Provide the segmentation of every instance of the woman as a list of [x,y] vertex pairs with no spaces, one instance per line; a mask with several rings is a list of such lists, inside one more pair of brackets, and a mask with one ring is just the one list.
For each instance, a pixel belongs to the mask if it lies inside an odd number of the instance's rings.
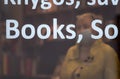
[[[91,13],[85,13],[85,14],[78,16],[77,15],[76,30],[77,34],[83,34],[83,38],[81,42],[80,43],[73,46],[69,49],[66,56],[61,70],[60,79],[118,79],[118,58],[115,51],[108,45],[102,42],[102,39],[96,40],[93,39],[89,36],[92,34],[96,34],[98,33],[91,28],[91,24],[94,19],[101,19],[102,21],[102,18],[95,14]],[[100,26],[102,25],[98,25],[96,26]]]

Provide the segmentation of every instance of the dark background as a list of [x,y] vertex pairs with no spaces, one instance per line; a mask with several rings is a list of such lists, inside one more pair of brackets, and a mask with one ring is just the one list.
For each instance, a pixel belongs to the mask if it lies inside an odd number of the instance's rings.
[[[62,24],[62,23],[66,25],[71,24],[75,24],[76,19],[76,15],[80,15],[87,12],[91,12],[102,15],[104,20],[104,24],[106,24],[110,21],[117,25],[119,30],[120,24],[120,6],[111,6],[113,5],[105,6],[98,6],[96,3],[96,6],[88,6],[85,4],[84,4],[86,0],[82,0],[83,5],[82,3],[81,7],[76,10],[74,9],[74,5],[70,7],[64,5],[62,6],[55,6],[55,5],[49,10],[44,11],[38,7],[38,9],[34,10],[31,9],[31,5],[27,6],[23,5],[19,6],[14,6],[10,4],[5,6],[3,3],[3,0],[1,0],[0,3],[0,75],[1,79],[6,78],[16,79],[17,78],[24,79],[28,78],[35,79],[50,79],[50,78],[54,73],[55,69],[59,64],[60,63],[62,58],[64,58],[69,47],[75,44],[75,39],[71,40],[63,40],[59,39],[55,40],[52,38],[52,33],[50,38],[45,40],[42,40],[35,36],[34,39],[28,40],[23,39],[21,35],[18,39],[13,40],[9,40],[5,39],[5,20],[8,19],[17,19],[20,24],[19,29],[21,29],[24,24],[28,23],[32,24],[37,28],[40,24],[44,23],[49,24],[52,30],[52,19],[54,18],[58,18],[58,24]],[[113,40],[107,41],[105,41],[105,42],[115,49],[120,59],[120,33],[117,38]],[[67,34],[67,33],[64,29],[62,33]],[[28,29],[27,31],[28,35],[30,32]],[[43,33],[45,33],[44,30]]]

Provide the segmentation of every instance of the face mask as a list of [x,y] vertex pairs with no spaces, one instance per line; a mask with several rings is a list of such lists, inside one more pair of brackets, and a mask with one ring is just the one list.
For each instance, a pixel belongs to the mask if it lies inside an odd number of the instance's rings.
[[92,35],[91,30],[92,29],[87,29],[82,32],[80,33],[83,35],[83,39],[81,40],[80,45],[87,46],[91,45],[93,43],[93,39],[91,37],[91,33]]

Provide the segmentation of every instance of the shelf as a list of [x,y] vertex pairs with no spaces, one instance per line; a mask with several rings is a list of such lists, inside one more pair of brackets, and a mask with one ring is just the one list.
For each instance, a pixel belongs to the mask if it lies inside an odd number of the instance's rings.
[[[108,6],[89,6],[82,8],[77,9],[71,8],[66,8],[52,12],[39,13],[35,12],[34,14],[25,16],[25,18],[30,18],[28,19],[35,17],[33,18],[37,18],[45,16],[50,16],[55,15],[53,16],[67,13],[74,13],[76,15],[81,14],[87,12],[98,12],[99,11],[100,12],[99,10],[105,9],[107,12],[107,9],[110,9],[114,7],[115,6],[110,5]],[[102,12],[104,11],[100,11]]]

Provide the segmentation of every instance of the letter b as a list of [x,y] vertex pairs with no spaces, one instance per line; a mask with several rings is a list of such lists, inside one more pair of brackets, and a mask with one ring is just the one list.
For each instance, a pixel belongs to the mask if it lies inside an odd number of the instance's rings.
[[[20,33],[18,29],[18,25],[19,25],[17,21],[15,20],[6,20],[6,39],[14,39],[19,38],[17,37],[21,34]],[[14,31],[15,32],[14,36],[13,33],[11,36],[11,31]],[[15,25],[11,27],[11,24],[13,24]]]

